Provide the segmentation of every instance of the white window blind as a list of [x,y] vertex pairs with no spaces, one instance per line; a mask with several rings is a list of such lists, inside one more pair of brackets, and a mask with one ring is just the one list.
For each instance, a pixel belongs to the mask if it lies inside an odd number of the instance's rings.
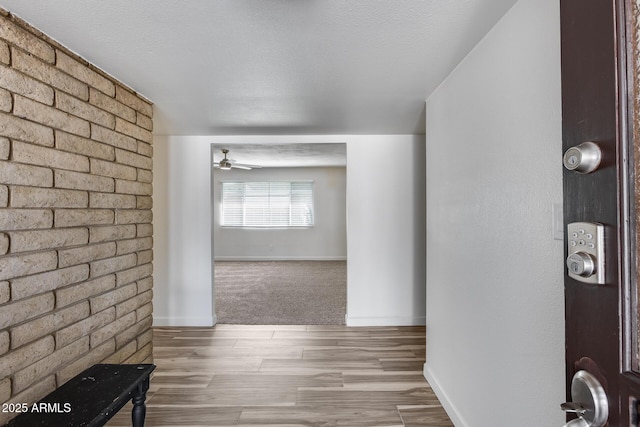
[[272,181],[270,182],[222,182],[222,226],[233,227],[311,227],[314,223],[313,196],[313,181],[298,181],[294,182],[282,181]]

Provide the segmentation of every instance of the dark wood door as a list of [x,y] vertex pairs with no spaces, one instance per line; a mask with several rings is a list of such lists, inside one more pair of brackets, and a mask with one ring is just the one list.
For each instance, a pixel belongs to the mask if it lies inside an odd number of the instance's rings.
[[563,177],[565,238],[565,258],[570,252],[571,237],[566,231],[570,222],[593,222],[604,224],[605,271],[604,284],[585,283],[571,277],[565,266],[566,359],[567,402],[571,400],[570,384],[575,372],[585,370],[597,378],[608,396],[608,426],[638,426],[636,397],[640,398],[640,387],[637,358],[637,328],[636,281],[633,277],[636,257],[630,255],[634,246],[632,182],[628,170],[631,140],[629,129],[632,104],[629,85],[627,31],[631,31],[630,0],[561,0],[563,136],[563,151],[586,141],[593,141],[601,148],[602,158],[599,167],[592,173],[580,173],[565,169]]

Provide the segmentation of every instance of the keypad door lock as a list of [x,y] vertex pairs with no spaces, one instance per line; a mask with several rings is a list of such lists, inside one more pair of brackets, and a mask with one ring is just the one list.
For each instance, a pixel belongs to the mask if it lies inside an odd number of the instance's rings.
[[582,282],[594,284],[605,284],[604,243],[604,238],[605,228],[603,224],[587,222],[575,222],[567,225],[568,247],[568,256],[566,262],[568,270],[568,275],[574,279]]

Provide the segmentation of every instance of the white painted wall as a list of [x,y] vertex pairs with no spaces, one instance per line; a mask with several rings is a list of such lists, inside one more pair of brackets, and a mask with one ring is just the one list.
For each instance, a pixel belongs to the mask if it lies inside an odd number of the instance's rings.
[[154,298],[154,326],[210,326],[216,323],[212,285],[211,204],[211,169],[209,161],[211,153],[207,138],[200,137],[154,136],[154,143]]
[[427,351],[425,375],[436,391],[457,426],[488,427],[498,425],[538,426],[562,426],[565,421],[559,407],[565,396],[564,342],[563,243],[552,238],[552,204],[562,201],[560,55],[559,6],[557,0],[520,0],[464,60],[427,101]]
[[423,325],[425,321],[425,258],[421,258],[425,251],[425,198],[421,194],[425,189],[424,171],[425,165],[424,136],[360,136],[350,139],[347,148],[348,274],[347,307],[347,325],[353,326],[386,325]]
[[[214,170],[214,199],[213,204],[214,226],[214,256],[216,260],[345,260],[347,255],[346,228],[346,167],[298,167],[296,168],[272,168],[254,169],[249,171],[236,169],[225,171]],[[267,181],[310,180],[314,182],[314,226],[309,228],[269,229],[252,229],[220,227],[221,210],[220,201],[221,181],[253,181]]]
[[347,323],[351,325],[397,325],[424,324],[425,308],[425,150],[423,137],[411,135],[380,135],[306,136],[231,136],[227,137],[175,136],[154,138],[154,203],[155,249],[154,324],[193,325],[215,322],[212,302],[211,229],[211,144],[256,143],[330,143],[343,142],[347,144],[347,258],[348,270]]

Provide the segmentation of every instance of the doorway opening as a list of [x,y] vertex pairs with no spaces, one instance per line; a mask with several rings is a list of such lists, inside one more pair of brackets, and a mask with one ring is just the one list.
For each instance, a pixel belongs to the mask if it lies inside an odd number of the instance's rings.
[[346,143],[300,143],[278,144],[214,143],[212,147],[214,168],[212,173],[213,259],[215,311],[219,324],[276,324],[345,325],[347,284],[346,197]]

